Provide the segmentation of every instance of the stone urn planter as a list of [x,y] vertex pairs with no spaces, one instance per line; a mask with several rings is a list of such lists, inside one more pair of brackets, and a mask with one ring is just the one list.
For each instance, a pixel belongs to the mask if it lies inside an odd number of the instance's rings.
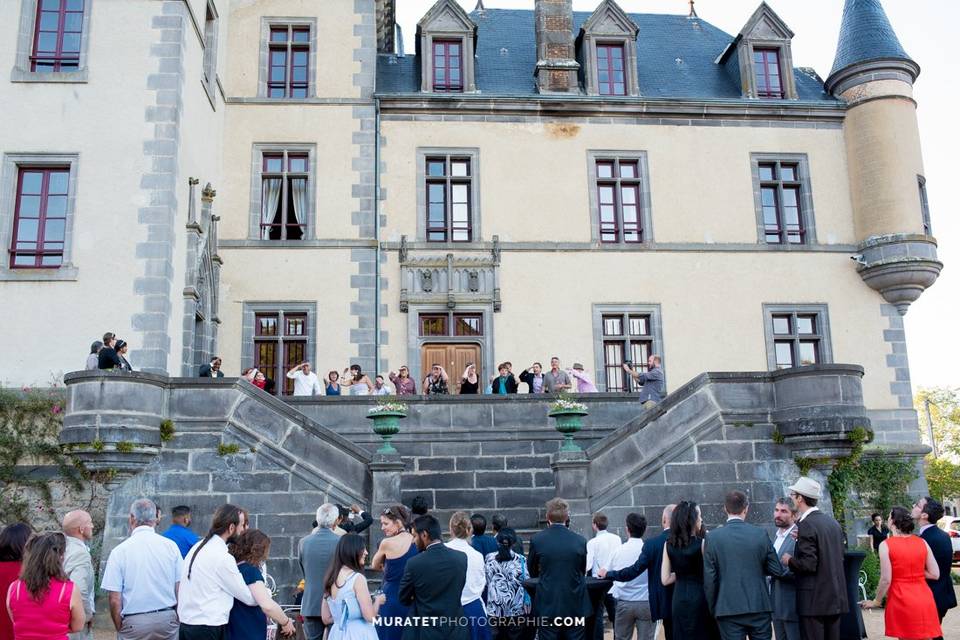
[[583,417],[588,415],[587,406],[581,403],[560,398],[552,405],[547,415],[555,419],[555,429],[563,435],[564,440],[560,449],[561,452],[581,452],[582,448],[574,441],[574,435],[583,429]]
[[400,430],[400,420],[407,417],[407,405],[396,403],[377,405],[369,410],[367,418],[373,421],[373,431],[382,438],[383,444],[375,453],[380,454],[394,454],[399,453],[390,441]]

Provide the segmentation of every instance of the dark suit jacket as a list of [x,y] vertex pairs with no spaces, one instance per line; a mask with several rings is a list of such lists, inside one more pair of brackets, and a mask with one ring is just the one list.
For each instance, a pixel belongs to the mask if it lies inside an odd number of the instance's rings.
[[937,581],[928,580],[927,582],[932,592],[939,613],[942,614],[949,609],[957,606],[956,594],[951,580],[952,542],[948,534],[935,525],[927,528],[921,536],[931,549],[939,567],[940,577]]
[[[534,374],[527,370],[523,370],[519,376],[519,380],[527,384],[529,388],[528,393],[534,393],[533,386]],[[541,370],[541,379],[543,374]],[[543,392],[543,388],[541,388],[541,393]]]
[[122,368],[122,362],[116,352],[113,348],[104,346],[98,353],[98,368],[102,370],[111,369],[118,369]]
[[318,532],[310,535],[303,539],[300,549],[300,565],[304,576],[305,586],[301,609],[301,615],[308,617],[320,617],[323,598],[325,574],[338,542],[339,538],[330,528],[321,528]]
[[374,523],[372,517],[368,512],[362,511],[360,512],[361,521],[356,523],[349,519],[342,522],[339,526],[345,531],[349,533],[354,533],[358,534],[364,531]]
[[[399,598],[402,604],[410,605],[409,617],[436,617],[457,618],[462,617],[461,594],[465,584],[467,568],[467,557],[465,553],[447,547],[441,542],[437,542],[408,560],[399,586]],[[411,626],[404,628],[403,640],[437,640],[441,639],[464,640],[469,637],[469,627],[462,625],[455,625],[437,626]]]
[[592,613],[585,577],[586,567],[586,539],[562,525],[553,524],[532,537],[529,550],[528,567],[531,577],[540,577],[540,582],[532,602],[532,611],[535,616],[586,616]]
[[667,530],[657,536],[643,541],[643,548],[637,561],[628,567],[617,571],[607,571],[607,578],[621,582],[629,582],[645,571],[647,572],[647,583],[650,588],[650,617],[654,620],[670,620],[670,611],[673,606],[673,584],[666,588],[660,580],[660,568],[663,563],[663,547],[667,542]]
[[[773,578],[771,588],[773,599],[773,620],[796,622],[798,621],[797,609],[796,576],[788,569],[784,575]],[[785,554],[794,555],[796,543],[792,535],[788,535],[782,544],[778,556]]]
[[645,541],[641,554],[633,565],[617,571],[607,571],[606,578],[618,581],[629,581],[635,579],[644,571],[648,571],[649,601],[652,620],[671,620],[673,585],[664,588],[660,579],[663,550],[669,533],[665,530],[660,535]]
[[710,532],[707,538],[704,556],[704,589],[709,611],[716,617],[772,612],[772,608],[765,576],[781,576],[785,571],[767,535],[762,529],[739,519],[730,519],[724,526]]
[[203,365],[199,368],[198,377],[213,377],[220,378],[224,377],[223,371],[218,370],[214,376],[211,365],[209,363]]
[[789,568],[796,574],[797,596],[798,616],[831,616],[848,612],[849,608],[844,571],[844,552],[845,548],[842,530],[836,520],[822,511],[818,510],[810,513],[798,523],[798,538],[794,556],[790,559]]

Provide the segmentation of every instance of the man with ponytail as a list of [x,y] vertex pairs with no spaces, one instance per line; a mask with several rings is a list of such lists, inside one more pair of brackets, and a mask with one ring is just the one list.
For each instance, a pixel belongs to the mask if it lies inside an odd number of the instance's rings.
[[236,561],[229,553],[228,546],[246,527],[244,511],[237,506],[226,504],[216,509],[210,529],[205,537],[193,547],[184,559],[177,610],[180,619],[179,640],[225,640],[230,612],[235,599],[250,607],[257,604],[239,571]]

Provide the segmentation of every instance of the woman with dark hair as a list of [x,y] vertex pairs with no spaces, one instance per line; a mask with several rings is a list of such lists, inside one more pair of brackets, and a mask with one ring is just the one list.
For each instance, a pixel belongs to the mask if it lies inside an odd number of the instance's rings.
[[325,624],[332,625],[328,637],[340,640],[377,640],[378,636],[372,621],[378,614],[387,597],[382,593],[372,599],[363,573],[365,560],[368,554],[365,542],[358,534],[348,533],[341,537],[334,552],[324,580],[324,598],[322,606],[322,618]]
[[243,510],[235,505],[223,504],[214,512],[210,529],[201,542],[195,545],[185,557],[178,595],[177,613],[180,621],[179,640],[203,640],[210,637],[211,627],[219,628],[217,632],[225,634],[234,600],[238,600],[248,606],[256,606],[257,602],[238,569],[236,561],[227,549],[246,528],[246,517]]
[[88,357],[85,363],[85,370],[99,370],[99,353],[104,345],[102,341],[96,341],[92,343]]
[[356,396],[363,396],[370,395],[374,387],[374,385],[366,374],[363,374],[360,365],[354,364],[344,371],[343,380],[340,387],[347,387],[347,395]]
[[292,636],[296,631],[293,621],[272,598],[265,585],[264,578],[260,568],[265,562],[268,556],[271,542],[270,538],[260,530],[250,529],[240,535],[230,549],[230,553],[236,560],[240,573],[257,603],[257,606],[249,606],[235,599],[230,613],[227,631],[227,640],[265,640],[268,617],[279,625],[282,636]]
[[128,352],[129,346],[127,342],[121,339],[117,339],[114,348],[119,359],[120,364],[114,368],[126,371],[132,371],[132,367],[131,365],[125,356]]
[[[372,559],[371,566],[374,570],[383,570],[382,590],[386,600],[380,610],[381,618],[405,618],[409,610],[408,606],[401,604],[399,597],[399,586],[408,560],[419,552],[413,536],[408,530],[411,520],[409,511],[402,505],[395,505],[384,510],[380,516],[381,529],[385,536]],[[376,626],[380,640],[400,640],[403,633],[402,625]]]
[[925,580],[937,580],[940,574],[938,565],[929,546],[923,539],[913,534],[914,522],[908,509],[897,506],[892,509],[887,522],[891,535],[879,545],[879,553],[881,574],[874,600],[861,602],[862,607],[868,609],[881,606],[883,596],[887,596],[885,615],[885,636],[913,640],[942,637],[942,630],[934,598]]
[[325,387],[325,395],[330,396],[338,396],[342,395],[342,389],[339,383],[339,373],[332,369],[324,379]]
[[880,544],[889,536],[890,532],[888,528],[883,522],[882,516],[878,513],[873,513],[871,516],[871,527],[867,529],[867,534],[872,538],[872,547],[875,553],[878,553]]
[[[24,548],[33,531],[27,523],[16,523],[7,526],[0,533],[0,595],[5,596],[10,586],[18,577],[21,571]],[[13,638],[13,629],[10,618],[5,615],[0,615],[0,638]]]
[[13,627],[12,640],[67,640],[67,633],[80,631],[85,625],[86,617],[80,592],[64,574],[62,566],[67,539],[61,532],[40,534],[29,539],[25,546],[20,578],[10,585],[6,594],[6,608]]
[[490,625],[493,640],[518,640],[521,636],[522,625],[517,621],[528,613],[523,581],[529,577],[524,556],[512,551],[518,537],[512,528],[502,528],[495,538],[499,549],[485,556],[485,570],[487,585],[486,609],[489,617],[500,619],[497,625]]
[[661,570],[661,581],[664,586],[675,584],[672,605],[673,637],[686,638],[701,640],[719,639],[719,631],[707,605],[703,583],[704,573],[703,550],[705,542],[701,512],[698,505],[691,501],[680,501],[672,512],[670,529],[664,549]]

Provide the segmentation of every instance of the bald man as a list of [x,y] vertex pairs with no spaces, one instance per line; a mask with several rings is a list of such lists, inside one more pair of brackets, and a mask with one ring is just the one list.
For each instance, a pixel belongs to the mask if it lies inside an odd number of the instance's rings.
[[94,612],[94,589],[95,585],[94,572],[90,553],[87,544],[93,538],[94,528],[90,514],[80,509],[66,514],[63,519],[62,530],[66,538],[66,546],[63,563],[64,571],[80,593],[86,617],[86,624],[83,630],[69,635],[70,640],[89,640],[92,636],[91,629]]

